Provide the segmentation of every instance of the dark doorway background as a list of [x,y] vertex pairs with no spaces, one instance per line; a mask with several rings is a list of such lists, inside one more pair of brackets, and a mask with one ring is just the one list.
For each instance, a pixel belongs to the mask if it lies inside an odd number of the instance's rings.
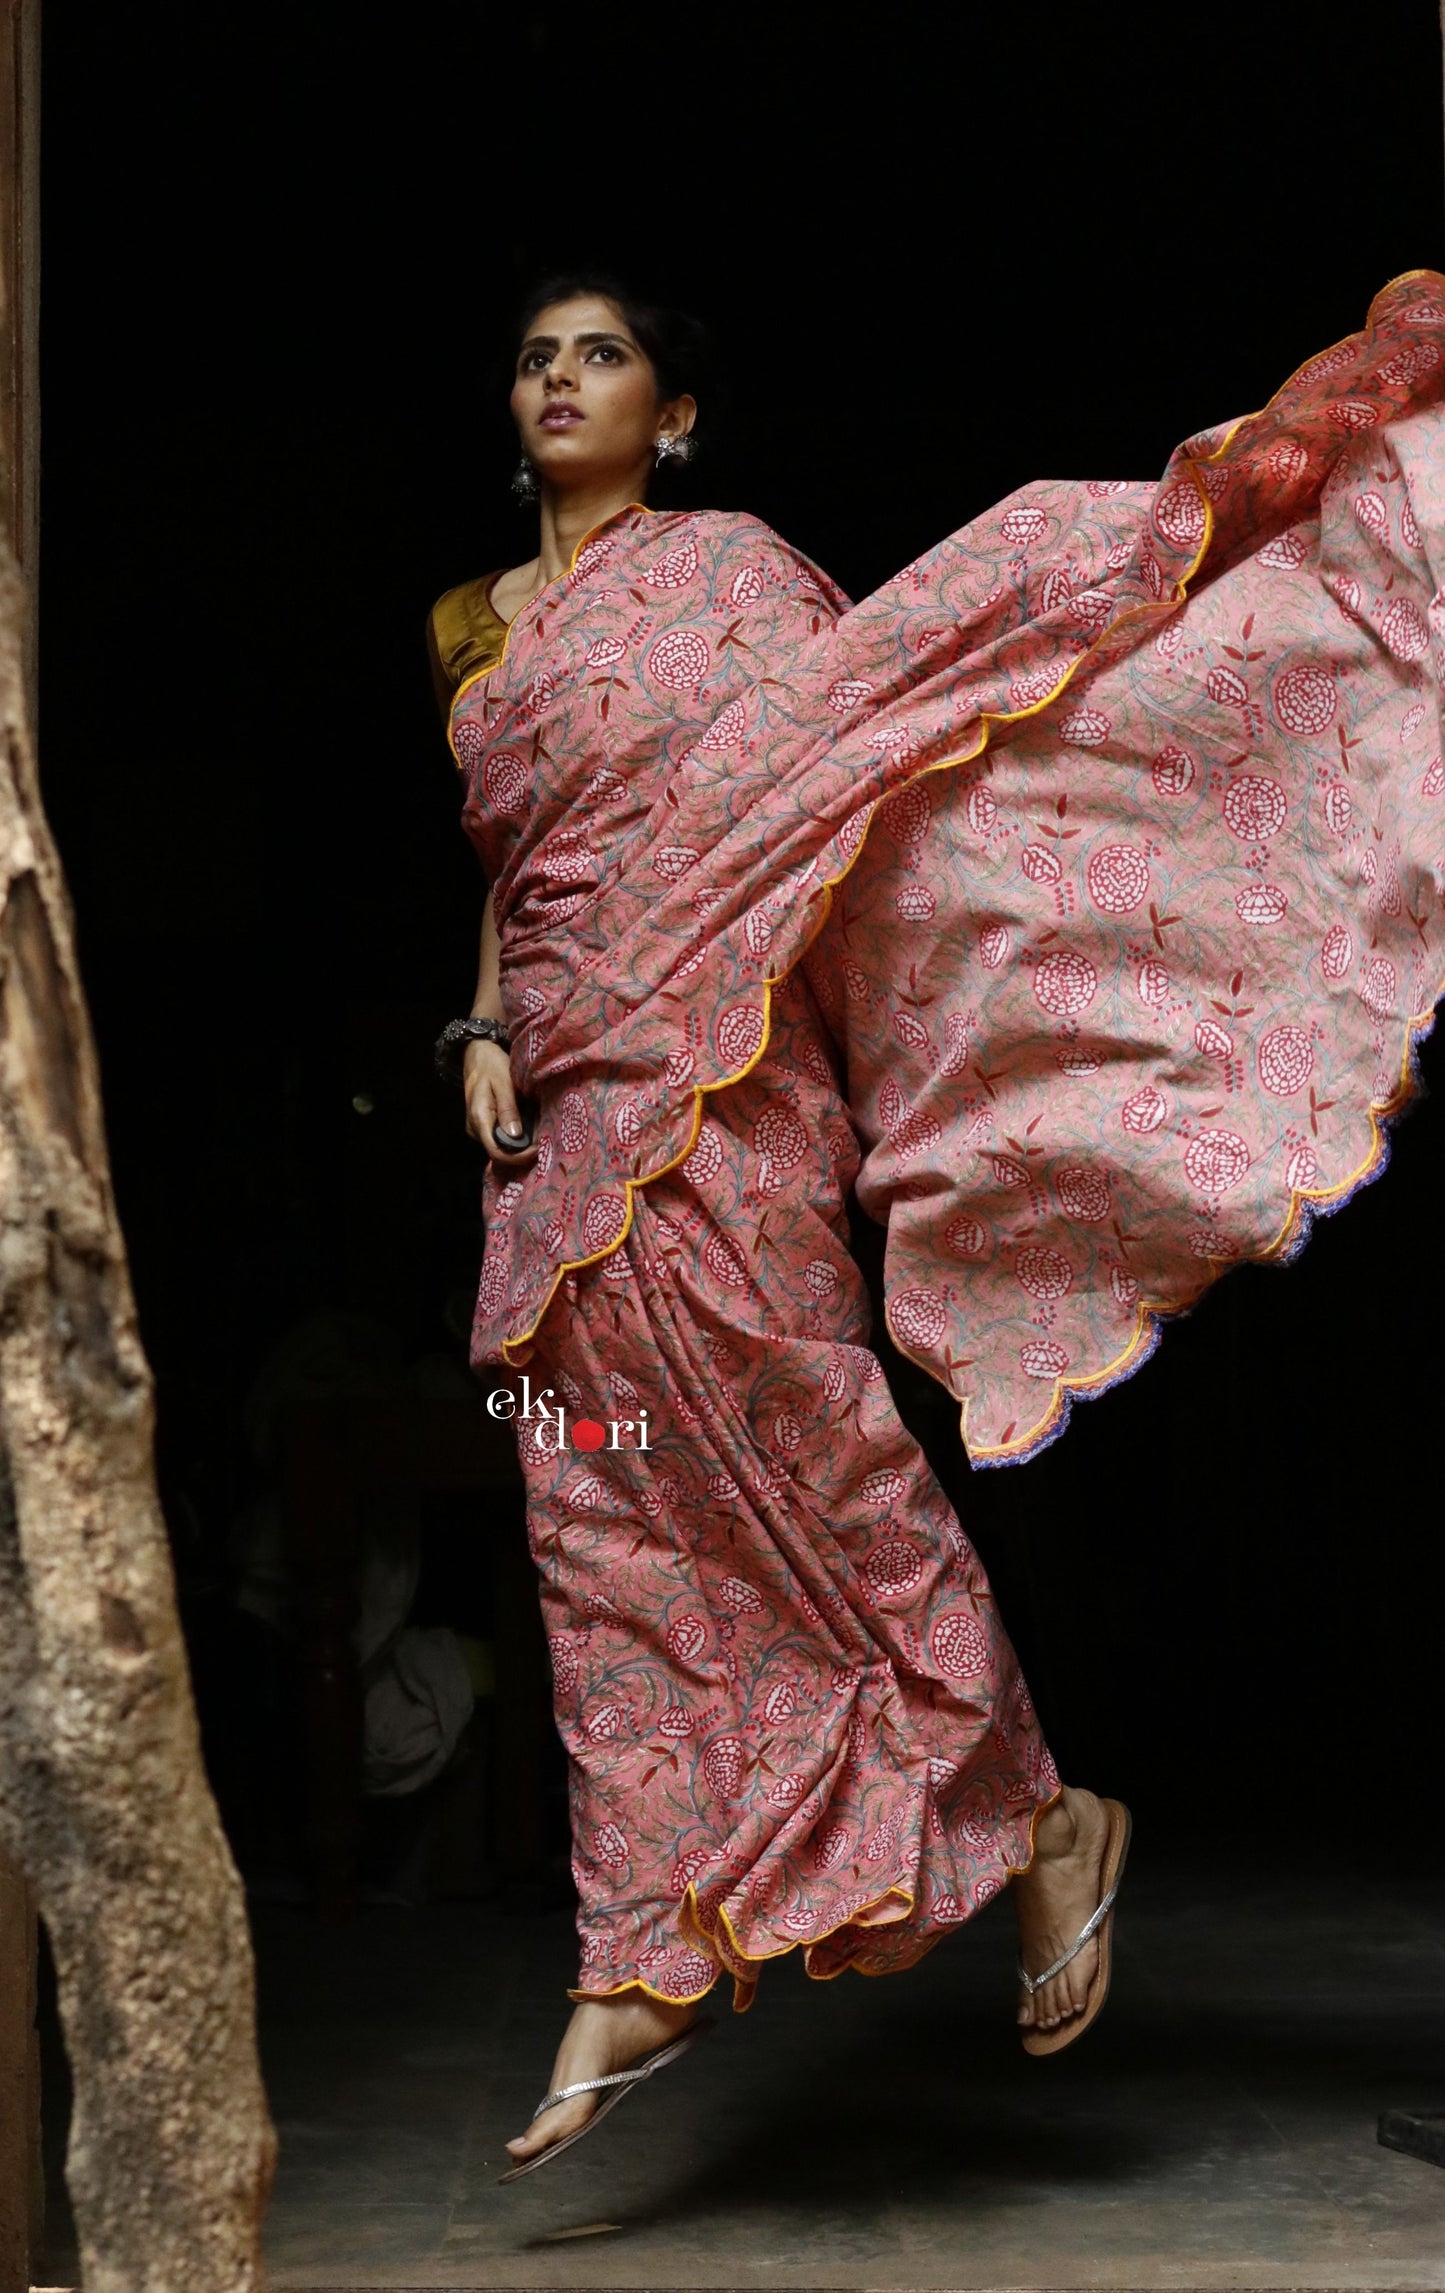
[[[242,1403],[267,1349],[315,1306],[365,1308],[412,1354],[451,1345],[479,1251],[476,1163],[427,1064],[431,1033],[470,993],[480,891],[426,677],[423,615],[445,586],[528,553],[492,369],[519,281],[558,258],[603,252],[699,307],[719,334],[731,395],[704,471],[708,499],[756,510],[860,595],[939,535],[1033,475],[1150,475],[1189,430],[1258,405],[1299,361],[1360,323],[1373,292],[1402,269],[1445,261],[1439,35],[1434,0],[1313,19],[1292,6],[816,10],[650,10],[152,0],[146,8],[54,7],[45,26],[42,751],[99,1032],[119,1193],[160,1400],[162,1459],[213,1749],[223,1734],[204,1618],[225,1605],[229,1523],[245,1481]],[[1440,1720],[1440,1302],[1445,1284],[1445,1121],[1437,1101],[1402,1126],[1391,1175],[1319,1234],[1294,1270],[1238,1275],[1038,1464],[997,1474],[949,1466],[1030,1666],[1066,1773],[1127,1793],[1159,1834],[1265,1829],[1335,1856],[1407,1857]],[[908,1403],[948,1452],[947,1406],[915,1390]]]

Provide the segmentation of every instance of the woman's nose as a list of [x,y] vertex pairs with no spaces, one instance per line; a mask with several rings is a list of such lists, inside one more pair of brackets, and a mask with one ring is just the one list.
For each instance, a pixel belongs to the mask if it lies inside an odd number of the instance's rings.
[[554,362],[548,369],[544,377],[544,387],[546,391],[551,392],[558,389],[575,387],[575,379],[568,369]]

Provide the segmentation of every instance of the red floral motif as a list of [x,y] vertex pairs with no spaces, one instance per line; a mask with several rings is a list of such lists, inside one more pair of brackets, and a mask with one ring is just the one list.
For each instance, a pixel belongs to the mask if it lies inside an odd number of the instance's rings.
[[723,1150],[721,1136],[714,1125],[703,1123],[695,1146],[682,1165],[683,1173],[691,1185],[698,1186],[705,1184],[717,1175],[722,1166]]
[[768,1787],[766,1797],[772,1805],[785,1809],[791,1809],[808,1796],[809,1784],[807,1776],[803,1772],[796,1771],[779,1777]]
[[1315,735],[1330,728],[1336,713],[1336,691],[1334,681],[1325,671],[1306,664],[1300,664],[1285,671],[1273,682],[1272,703],[1277,721],[1286,733],[1297,735]]
[[758,1154],[766,1157],[778,1170],[788,1170],[794,1167],[808,1151],[808,1134],[795,1113],[785,1104],[773,1102],[766,1106],[753,1126],[753,1146]]
[[1034,1340],[1024,1345],[1019,1352],[1019,1364],[1025,1375],[1033,1379],[1050,1380],[1060,1375],[1067,1368],[1069,1358],[1065,1349],[1052,1340]]
[[926,921],[936,913],[937,904],[935,896],[927,886],[915,883],[900,887],[895,897],[896,912],[904,921]]
[[1159,751],[1151,766],[1151,775],[1155,788],[1161,796],[1172,798],[1186,794],[1193,785],[1196,772],[1195,759],[1188,750],[1172,742]]
[[667,591],[675,591],[684,587],[696,577],[700,565],[696,544],[689,540],[664,552],[644,574],[643,578],[649,586]]
[[718,1020],[716,1032],[718,1047],[724,1058],[731,1062],[742,1062],[752,1059],[761,1047],[765,1030],[762,1011],[755,1004],[737,1004],[722,1012]]
[[1387,609],[1381,624],[1381,638],[1386,647],[1397,659],[1409,662],[1423,657],[1429,650],[1429,628],[1423,615],[1410,598],[1399,598]]
[[710,667],[710,654],[705,640],[693,629],[668,630],[651,648],[645,663],[649,675],[660,685],[670,690],[685,691],[700,686]]
[[1025,875],[1034,883],[1049,884],[1058,883],[1062,874],[1062,868],[1057,853],[1049,847],[1037,845],[1025,845],[1020,853],[1020,863]]
[[1375,373],[1374,381],[1391,385],[1414,383],[1433,370],[1438,363],[1441,355],[1438,347],[1430,342],[1407,346],[1384,361]]
[[1328,825],[1335,834],[1342,836],[1348,833],[1353,821],[1353,802],[1348,789],[1343,783],[1333,783],[1327,793],[1325,803],[1325,812]]
[[1035,1245],[1018,1252],[1015,1268],[1017,1280],[1029,1295],[1042,1300],[1056,1299],[1066,1294],[1073,1281],[1073,1269],[1063,1253],[1051,1247]]
[[735,1734],[727,1734],[714,1738],[707,1746],[702,1757],[702,1771],[711,1787],[722,1799],[732,1799],[741,1795],[747,1760],[747,1749],[742,1737]]
[[868,1473],[860,1484],[859,1493],[860,1499],[871,1508],[883,1510],[905,1494],[907,1484],[904,1476],[895,1469],[887,1468]]
[[1287,1097],[1302,1089],[1313,1071],[1314,1049],[1310,1035],[1303,1027],[1286,1022],[1270,1030],[1261,1040],[1258,1052],[1258,1064],[1260,1079],[1265,1089],[1275,1096]]
[[1007,929],[1001,925],[993,925],[984,930],[980,937],[979,947],[981,959],[986,969],[995,970],[1001,967],[1009,954],[1010,938]]
[[1292,484],[1304,475],[1308,467],[1308,458],[1300,444],[1295,439],[1285,439],[1272,448],[1267,458],[1267,465],[1272,475],[1283,485]]
[[945,1246],[954,1255],[961,1258],[977,1257],[983,1250],[987,1239],[986,1230],[980,1220],[968,1214],[962,1214],[950,1222],[944,1233]]
[[1203,1128],[1186,1143],[1183,1160],[1185,1171],[1191,1185],[1208,1197],[1220,1195],[1239,1184],[1249,1168],[1249,1150],[1244,1140],[1229,1130],[1218,1128]]
[[1304,541],[1296,533],[1284,533],[1259,551],[1258,564],[1273,570],[1297,570],[1305,561],[1308,553]]
[[1145,854],[1128,844],[1114,843],[1102,847],[1092,855],[1087,867],[1087,882],[1090,897],[1095,907],[1105,914],[1118,915],[1131,913],[1144,901],[1150,886],[1150,870]]
[[1361,974],[1360,993],[1367,1007],[1380,1019],[1388,1018],[1393,1013],[1398,991],[1398,974],[1396,965],[1388,958],[1374,955],[1366,963]]
[[735,1575],[728,1575],[721,1579],[717,1587],[717,1597],[735,1614],[763,1614],[764,1605],[756,1590],[743,1579]]
[[1234,907],[1240,921],[1251,928],[1271,928],[1283,922],[1288,906],[1287,896],[1279,886],[1264,883],[1245,887],[1235,896]]
[[1112,1207],[1112,1198],[1107,1175],[1096,1167],[1081,1164],[1064,1167],[1055,1174],[1054,1186],[1060,1205],[1066,1216],[1083,1223],[1101,1223],[1109,1217]]
[[969,791],[966,808],[969,824],[976,834],[986,836],[992,832],[997,822],[997,805],[992,793],[985,784],[979,783]]
[[1203,540],[1206,529],[1206,509],[1201,493],[1192,476],[1165,488],[1155,504],[1154,519],[1159,530],[1170,543],[1179,549],[1195,550]]
[[579,1092],[570,1091],[563,1094],[560,1104],[557,1137],[560,1151],[565,1154],[579,1154],[587,1144],[590,1126],[587,1102]]
[[732,701],[722,708],[703,733],[699,745],[702,750],[712,753],[724,753],[736,747],[746,733],[746,713],[741,702]]
[[516,817],[525,814],[528,799],[527,772],[524,760],[512,753],[503,751],[488,756],[482,770],[482,787],[488,804],[500,815]]
[[1279,781],[1257,774],[1244,774],[1230,782],[1224,798],[1223,814],[1230,831],[1243,842],[1254,844],[1266,841],[1279,833],[1288,813],[1285,792]]
[[1010,544],[1028,546],[1042,539],[1047,531],[1047,521],[1043,512],[1037,508],[1021,507],[1006,511],[1000,520],[1000,529],[1003,539]]
[[1215,1020],[1205,1019],[1196,1024],[1194,1039],[1197,1048],[1205,1057],[1224,1062],[1233,1056],[1234,1040],[1231,1034]]
[[870,681],[853,678],[836,679],[828,689],[826,698],[829,707],[837,713],[845,715],[861,705],[874,690]]
[[587,1250],[596,1251],[607,1247],[616,1240],[627,1224],[627,1209],[625,1199],[616,1195],[598,1194],[588,1200],[582,1223],[582,1240]]
[[814,1867],[821,1872],[830,1871],[846,1860],[852,1841],[852,1831],[843,1824],[835,1823],[825,1827],[817,1836],[813,1852]]
[[1111,727],[1110,718],[1097,708],[1081,707],[1071,711],[1061,720],[1059,728],[1061,738],[1070,746],[1087,748],[1098,746],[1108,739]]
[[892,1299],[889,1320],[901,1344],[927,1348],[938,1343],[947,1327],[947,1312],[943,1301],[933,1292],[924,1287],[900,1292]]
[[1035,970],[1033,984],[1034,997],[1044,1010],[1056,1016],[1068,1016],[1086,1009],[1094,1000],[1098,984],[1097,970],[1089,959],[1078,951],[1060,950],[1045,957]]
[[1211,699],[1219,704],[1241,707],[1249,700],[1248,687],[1235,671],[1221,667],[1217,667],[1210,671],[1206,681],[1206,688]]
[[950,1678],[961,1679],[973,1678],[985,1671],[989,1662],[990,1648],[988,1635],[976,1617],[964,1611],[956,1610],[942,1615],[934,1625],[929,1639],[932,1655],[940,1670]]
[[1126,1131],[1138,1136],[1147,1136],[1157,1130],[1167,1117],[1167,1105],[1161,1092],[1152,1085],[1145,1085],[1126,1099],[1121,1109],[1121,1120]]
[[653,1987],[672,2000],[686,2001],[704,1994],[715,1980],[718,1971],[715,1962],[696,1951],[685,1951],[672,1956],[655,1977]]
[[691,1664],[702,1651],[707,1641],[707,1628],[702,1618],[694,1614],[685,1614],[674,1621],[667,1631],[666,1642],[669,1653],[681,1664]]
[[876,1547],[863,1564],[863,1573],[876,1599],[882,1600],[892,1595],[911,1592],[921,1581],[923,1573],[922,1557],[916,1545],[903,1538],[893,1538]]

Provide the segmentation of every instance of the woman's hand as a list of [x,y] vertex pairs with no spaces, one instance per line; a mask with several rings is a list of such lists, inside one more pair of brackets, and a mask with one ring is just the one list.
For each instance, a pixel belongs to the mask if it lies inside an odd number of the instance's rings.
[[537,1148],[532,1144],[531,1127],[520,1111],[511,1080],[509,1056],[499,1045],[484,1039],[468,1043],[464,1056],[463,1077],[468,1132],[482,1145],[498,1171],[512,1174],[529,1167],[536,1158]]

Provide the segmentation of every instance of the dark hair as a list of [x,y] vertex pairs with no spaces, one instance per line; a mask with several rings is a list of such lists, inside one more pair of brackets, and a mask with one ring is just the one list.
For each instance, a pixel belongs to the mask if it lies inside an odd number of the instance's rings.
[[587,296],[603,298],[615,306],[653,367],[661,397],[667,401],[688,393],[702,402],[712,373],[707,333],[697,318],[639,292],[604,270],[581,269],[544,277],[523,297],[518,314],[517,339],[522,339],[539,313],[551,305]]

